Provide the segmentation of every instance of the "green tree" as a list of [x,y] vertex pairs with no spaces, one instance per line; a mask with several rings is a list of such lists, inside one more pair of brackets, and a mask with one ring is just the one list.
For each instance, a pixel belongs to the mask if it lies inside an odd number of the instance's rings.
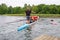
[[8,9],[8,14],[13,14],[13,10],[12,6],[9,6]]
[[44,13],[43,6],[44,8],[45,4],[41,4],[37,6],[38,8],[38,12],[40,13]]
[[17,13],[18,14],[23,12],[22,8],[20,7],[14,7],[13,9],[13,13],[16,14]]
[[8,12],[8,8],[7,5],[3,4],[1,4],[0,7],[0,14],[6,14]]
[[32,11],[33,11],[37,13],[38,13],[38,7],[33,5],[32,7]]

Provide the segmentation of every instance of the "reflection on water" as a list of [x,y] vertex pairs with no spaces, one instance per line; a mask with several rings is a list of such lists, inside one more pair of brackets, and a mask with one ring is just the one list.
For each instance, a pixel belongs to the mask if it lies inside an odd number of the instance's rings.
[[[15,22],[16,23],[4,24],[8,22],[14,22],[12,21],[24,19],[24,17],[17,17],[9,16],[11,17],[5,16],[0,16],[0,40],[31,40],[36,37],[42,34],[46,34],[56,36],[56,37],[60,37],[60,18],[41,18],[37,21],[39,22],[36,22],[36,23],[34,26],[33,25],[31,30],[23,30],[18,32],[17,29],[19,27],[25,23],[25,21]],[[50,24],[50,20],[53,19],[55,20],[53,21],[55,21],[59,24],[55,25]]]
[[25,35],[24,33],[25,39],[26,40],[32,40],[31,33],[31,31],[27,30],[25,30]]

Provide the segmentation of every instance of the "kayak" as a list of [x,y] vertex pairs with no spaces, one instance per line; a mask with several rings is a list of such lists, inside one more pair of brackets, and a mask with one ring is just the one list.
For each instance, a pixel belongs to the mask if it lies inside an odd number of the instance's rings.
[[20,30],[26,29],[37,22],[36,20],[35,22],[33,22],[29,24],[24,24],[16,29],[18,30],[16,31],[22,31]]
[[20,30],[26,29],[32,25],[33,25],[39,20],[32,22],[28,24],[27,23],[22,25],[23,26],[18,27],[17,30],[18,31],[22,31]]
[[20,31],[29,27],[29,24],[25,24],[21,26],[16,30],[19,31]]

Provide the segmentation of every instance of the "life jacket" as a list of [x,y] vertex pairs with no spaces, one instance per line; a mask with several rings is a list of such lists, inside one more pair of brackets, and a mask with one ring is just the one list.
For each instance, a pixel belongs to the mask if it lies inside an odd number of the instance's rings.
[[37,16],[31,16],[31,18],[33,21],[37,21],[39,17]]

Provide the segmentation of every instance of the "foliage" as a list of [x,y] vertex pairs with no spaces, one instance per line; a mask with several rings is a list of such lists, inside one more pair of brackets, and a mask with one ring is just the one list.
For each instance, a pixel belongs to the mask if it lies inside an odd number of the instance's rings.
[[26,8],[29,7],[33,10],[32,11],[36,12],[37,15],[37,13],[40,14],[60,14],[60,5],[48,5],[42,4],[30,6],[30,5],[25,4],[23,8],[21,7],[15,7],[9,6],[8,8],[6,4],[1,4],[0,7],[0,14],[21,14],[25,13]]

